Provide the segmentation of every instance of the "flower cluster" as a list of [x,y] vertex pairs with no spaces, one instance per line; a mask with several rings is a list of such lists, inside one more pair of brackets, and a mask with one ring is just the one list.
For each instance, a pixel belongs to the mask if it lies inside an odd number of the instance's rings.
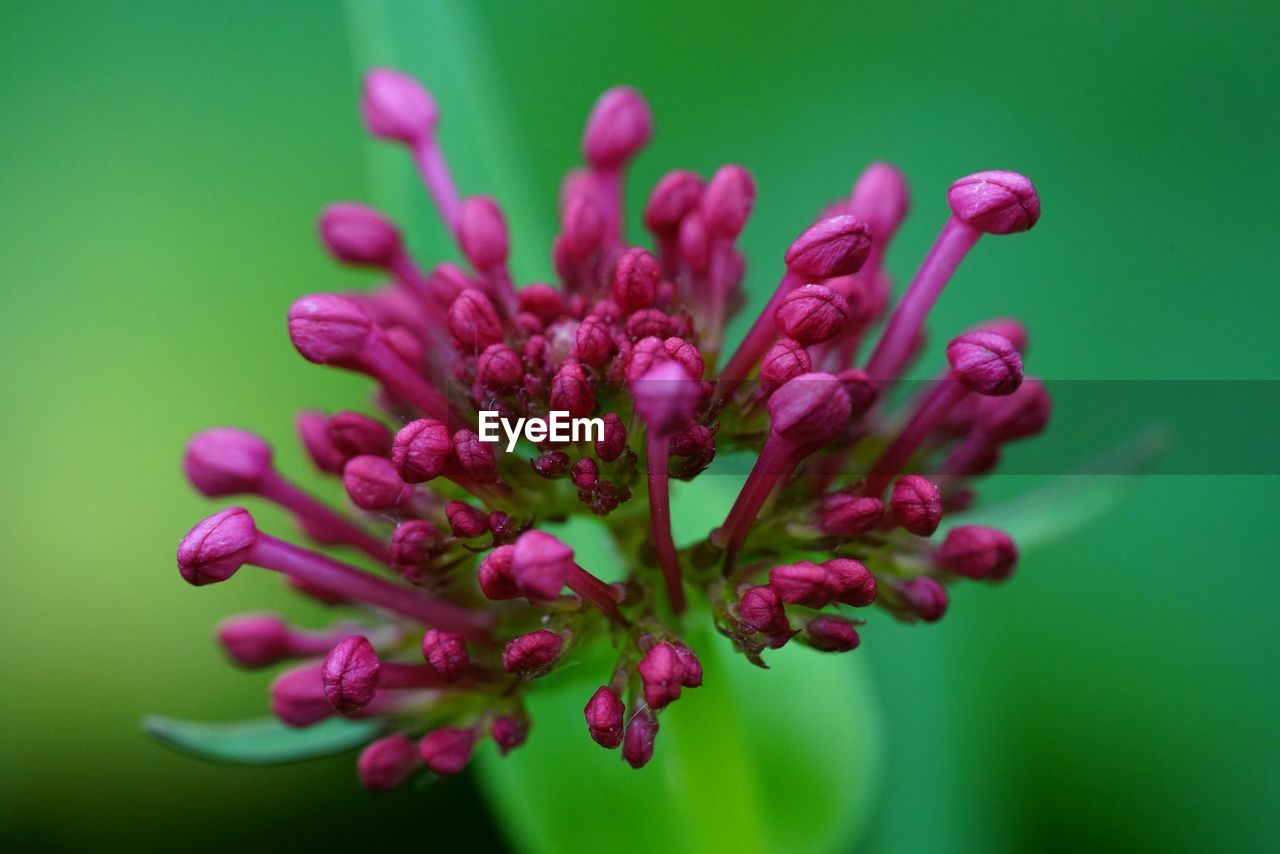
[[[370,789],[394,788],[423,766],[440,775],[461,771],[485,736],[504,754],[522,744],[532,725],[523,703],[528,692],[581,645],[612,646],[617,662],[585,704],[586,735],[638,768],[652,757],[662,709],[702,683],[702,666],[682,634],[693,621],[711,622],[752,662],[788,642],[837,653],[859,646],[858,611],[876,605],[900,620],[937,621],[948,608],[947,586],[958,579],[999,580],[1012,573],[1018,550],[1002,531],[953,526],[938,545],[930,540],[944,516],[971,503],[970,479],[993,468],[1003,445],[1041,431],[1050,409],[1042,384],[1023,377],[1024,331],[1016,321],[994,320],[949,342],[946,370],[923,392],[891,406],[889,391],[920,350],[925,317],[960,261],[983,235],[1022,232],[1036,223],[1040,204],[1029,180],[1012,172],[983,172],[955,181],[947,195],[951,216],[893,311],[883,257],[909,203],[900,172],[876,162],[785,249],[782,279],[738,348],[722,355],[725,324],[744,303],[745,260],[736,243],[754,207],[754,180],[742,166],[726,165],[708,179],[688,171],[670,172],[652,189],[643,214],[653,249],[633,245],[624,231],[623,185],[627,166],[652,136],[650,107],[629,87],[609,90],[595,103],[582,138],[586,167],[569,172],[559,200],[560,230],[550,250],[560,283],[516,286],[508,270],[509,235],[501,208],[488,196],[459,197],[437,141],[437,104],[417,82],[393,70],[374,70],[364,80],[361,112],[372,135],[406,147],[466,265],[418,266],[395,225],[372,207],[335,203],[319,216],[319,239],[339,262],[384,271],[387,283],[369,292],[305,295],[288,310],[288,332],[298,352],[311,362],[365,374],[376,383],[379,414],[302,412],[296,430],[316,468],[341,480],[351,507],[332,508],[277,471],[267,442],[238,428],[211,428],[190,440],[184,466],[192,484],[207,497],[257,496],[290,512],[310,547],[259,531],[249,510],[232,506],[199,523],[183,539],[176,558],[182,577],[195,586],[225,581],[245,565],[278,571],[297,592],[341,608],[344,619],[323,630],[302,630],[268,614],[237,616],[218,628],[217,638],[234,663],[255,668],[295,661],[270,686],[270,708],[286,724],[304,728],[334,715],[377,718],[385,732],[359,755],[359,778]],[[672,538],[669,483],[696,478],[724,450],[755,453],[755,464],[720,526],[682,549]],[[504,447],[478,440],[477,412],[542,419],[552,410],[602,418],[606,429],[591,442]],[[594,514],[617,548],[622,567],[585,567],[551,530],[573,514]]]

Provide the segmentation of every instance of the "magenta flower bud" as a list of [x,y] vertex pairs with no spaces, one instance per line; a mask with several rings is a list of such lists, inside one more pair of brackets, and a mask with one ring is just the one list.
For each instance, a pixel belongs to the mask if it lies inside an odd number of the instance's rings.
[[495,544],[506,544],[514,541],[521,531],[519,523],[507,514],[499,511],[489,513],[489,525]]
[[628,314],[653,305],[661,275],[661,269],[657,262],[649,252],[641,248],[632,248],[622,255],[617,264],[614,275],[613,286],[614,298],[624,313]]
[[742,594],[738,607],[741,620],[745,629],[751,632],[757,632],[772,635],[788,631],[789,625],[779,594],[770,586],[757,586],[749,589]]
[[959,381],[966,387],[980,395],[1001,396],[1012,394],[1021,384],[1023,372],[1021,355],[1009,340],[995,333],[981,332],[964,333],[953,340],[947,346],[947,357]]
[[863,171],[855,183],[849,203],[849,209],[862,219],[867,225],[873,238],[879,243],[888,242],[909,210],[910,198],[906,180],[897,168],[882,162],[874,162]]
[[833,493],[823,497],[819,503],[818,516],[818,527],[826,535],[840,537],[854,537],[872,529],[879,525],[883,515],[883,505],[880,500],[868,497],[850,495],[846,493]]
[[873,240],[867,227],[853,216],[841,215],[821,220],[803,232],[790,246],[785,256],[788,271],[804,279],[813,280],[850,275],[858,271],[866,261]]
[[1040,216],[1040,202],[1031,181],[1018,173],[1005,171],[988,171],[967,176],[955,181],[948,192],[948,202],[957,219],[984,232],[1001,235],[1025,231],[1034,226]]
[[523,595],[549,600],[559,595],[575,565],[573,550],[554,536],[538,530],[532,530],[521,535],[515,544],[512,556],[512,573]]
[[472,539],[481,536],[489,530],[488,519],[487,515],[481,510],[461,501],[451,501],[446,504],[445,511],[449,526],[454,536],[460,539]]
[[804,346],[792,339],[782,339],[773,345],[767,352],[762,361],[760,369],[760,379],[761,391],[766,394],[770,394],[782,384],[795,377],[810,372],[812,368],[812,360]]
[[670,358],[663,339],[653,336],[646,336],[636,341],[628,357],[625,374],[628,382],[636,381],[649,372],[653,367],[666,361]]
[[314,294],[297,299],[290,308],[288,322],[289,333],[294,346],[302,356],[312,363],[350,366],[364,350],[373,331],[373,324],[366,311],[353,300],[331,294]]
[[388,456],[392,446],[392,434],[382,422],[360,413],[345,411],[336,414],[329,419],[327,429],[329,437],[334,446],[348,458],[360,455]]
[[770,398],[768,404],[773,432],[789,442],[800,444],[823,443],[830,441],[843,432],[851,414],[851,403],[839,380],[828,373],[811,373],[798,376],[779,387]]
[[842,652],[854,650],[860,644],[860,637],[853,624],[842,618],[827,616],[820,616],[808,622],[806,629],[806,638],[815,649],[830,652]]
[[299,728],[311,726],[332,716],[333,708],[329,703],[321,676],[321,665],[306,664],[283,672],[275,678],[269,689],[269,700],[272,713],[285,724]]
[[456,265],[448,262],[442,262],[433,269],[430,279],[430,290],[438,304],[444,306],[451,305],[463,291],[475,286],[470,276]]
[[658,726],[657,718],[648,711],[641,711],[634,716],[626,728],[622,753],[624,758],[632,768],[638,769],[644,766],[652,759]]
[[593,196],[584,194],[574,194],[565,206],[562,216],[562,230],[559,240],[559,244],[568,258],[574,261],[582,261],[588,259],[599,247],[604,234],[605,223],[598,204]]
[[776,567],[769,572],[769,583],[782,602],[814,608],[822,608],[832,600],[827,570],[822,566],[808,561],[802,561],[797,563]]
[[1007,577],[1012,571],[1018,557],[1017,548],[1007,534],[997,529],[973,525],[966,525],[952,528],[935,554],[940,566],[949,571],[976,580]]
[[482,591],[487,598],[495,601],[516,598],[521,595],[512,567],[514,552],[514,545],[503,545],[492,550],[481,562],[478,568],[478,580]]
[[596,403],[594,392],[583,368],[575,361],[566,361],[557,372],[551,381],[550,394],[550,409],[555,410],[567,411],[571,417],[587,417],[594,410]]
[[564,640],[560,635],[550,631],[539,629],[513,638],[506,646],[503,653],[503,668],[505,672],[526,676],[539,676],[546,672],[560,656]]
[[607,463],[612,462],[620,457],[627,447],[627,430],[620,417],[613,413],[606,413],[603,418],[604,424],[604,431],[603,438],[595,442],[595,451],[600,460]]
[[454,775],[464,770],[469,762],[474,748],[475,734],[470,728],[442,727],[427,733],[420,741],[418,747],[419,756],[425,765],[435,773],[443,775]]
[[755,185],[750,173],[741,166],[731,164],[720,167],[709,183],[701,199],[700,207],[708,235],[733,240],[741,233],[752,210],[755,199]]
[[383,457],[361,455],[350,459],[344,468],[342,477],[344,488],[354,504],[362,509],[373,511],[388,510],[396,507],[405,488],[405,483],[400,477],[391,461]]
[[219,497],[254,492],[272,471],[272,452],[270,446],[262,439],[250,432],[235,428],[214,428],[197,433],[188,443],[184,460],[184,466],[188,479],[206,497]]
[[438,120],[438,107],[428,92],[412,77],[392,69],[378,68],[365,74],[362,91],[361,110],[366,125],[372,134],[382,139],[413,143],[432,132]]
[[702,398],[702,389],[699,383],[690,377],[683,366],[672,360],[657,365],[637,380],[630,382],[630,389],[636,411],[654,435],[664,437],[684,430],[693,422],[695,413]]
[[453,437],[453,453],[459,467],[467,477],[482,482],[493,482],[497,475],[497,463],[491,445],[480,441],[478,435],[470,429],[463,428],[457,431]]
[[599,469],[595,461],[589,457],[584,457],[572,466],[571,480],[578,489],[583,492],[592,492],[599,482]]
[[699,176],[689,171],[677,170],[665,174],[653,188],[645,208],[644,219],[647,228],[655,234],[669,236],[675,234],[685,216],[697,207],[702,192],[703,182]]
[[520,309],[536,315],[545,323],[549,323],[561,317],[566,311],[564,300],[560,292],[550,285],[543,283],[533,283],[522,288],[518,293],[518,301]]
[[1001,318],[982,323],[972,331],[992,332],[1008,339],[1020,353],[1025,357],[1029,340],[1027,329],[1021,321],[1011,318]]
[[295,653],[291,644],[292,632],[286,623],[277,616],[269,614],[246,614],[225,620],[217,628],[216,637],[230,659],[241,667],[252,668],[264,667],[286,659]]
[[637,669],[641,679],[646,703],[653,709],[663,708],[680,697],[684,670],[681,660],[674,647],[666,643],[658,643],[653,646],[639,663]]
[[911,533],[921,536],[928,537],[938,528],[942,514],[942,503],[940,491],[936,485],[927,479],[917,475],[907,475],[897,480],[892,493],[891,505],[894,516],[902,527]]
[[680,643],[672,643],[680,661],[683,671],[681,683],[684,687],[696,688],[701,686],[703,681],[703,673],[701,663],[690,648]]
[[949,603],[949,597],[944,587],[934,579],[927,576],[922,576],[905,581],[895,583],[894,587],[903,605],[909,613],[926,622],[936,622],[944,616]]
[[416,766],[418,759],[413,743],[403,734],[398,733],[370,742],[362,751],[357,761],[357,770],[360,783],[368,790],[385,791],[397,788],[408,778]]
[[351,636],[336,645],[326,658],[320,674],[325,695],[334,709],[343,714],[352,714],[367,706],[376,694],[382,665],[374,649],[367,639],[361,636]]
[[402,239],[399,231],[393,223],[377,210],[357,203],[335,203],[324,208],[318,222],[318,230],[322,241],[334,258],[346,264],[387,268],[393,263],[402,250]]
[[524,368],[520,357],[515,351],[503,344],[495,343],[486,348],[480,356],[477,365],[477,380],[485,389],[493,391],[504,391],[518,386],[524,374]]
[[653,123],[649,105],[638,92],[630,87],[620,86],[606,91],[596,102],[587,121],[582,143],[583,156],[594,166],[603,169],[616,169],[635,156],[652,137]]
[[648,337],[662,338],[672,333],[673,329],[671,318],[659,309],[649,308],[638,310],[627,318],[626,330],[628,337],[635,339],[642,339]]
[[998,442],[1008,442],[1036,435],[1043,431],[1051,415],[1051,401],[1042,382],[1033,378],[1026,378],[1015,392],[1003,398],[982,398],[978,405],[978,418],[983,428],[991,438]]
[[624,726],[625,704],[610,688],[602,686],[591,697],[584,710],[590,736],[595,742],[608,749],[615,749],[622,743]]
[[502,342],[503,329],[492,303],[481,291],[469,289],[459,294],[450,307],[447,320],[449,331],[456,345],[465,352],[479,353],[491,345]]
[[683,366],[690,377],[695,380],[701,380],[705,369],[705,364],[701,354],[697,347],[680,337],[671,336],[665,339],[662,343],[668,357]]
[[598,317],[591,315],[583,319],[576,330],[576,342],[573,352],[574,357],[580,362],[591,367],[602,367],[608,360],[613,350],[613,342],[608,326]]
[[681,222],[677,236],[677,248],[680,259],[696,275],[706,275],[710,262],[710,237],[704,216],[699,210],[691,211]]
[[465,672],[470,663],[464,639],[459,635],[430,628],[424,635],[422,642],[422,653],[429,666],[448,681],[455,681]]
[[534,471],[541,477],[552,479],[562,476],[569,471],[571,460],[567,453],[560,451],[553,451],[532,460],[531,464]]
[[407,520],[398,525],[392,535],[390,550],[392,563],[401,573],[414,572],[443,551],[444,544],[442,535],[436,525],[426,520]]
[[823,285],[807,285],[788,294],[776,311],[775,318],[778,325],[786,335],[807,346],[826,342],[840,334],[848,324],[850,309],[848,303],[839,293]]
[[507,226],[501,210],[494,200],[487,196],[474,196],[465,200],[462,204],[457,225],[457,238],[462,251],[474,268],[483,271],[504,265],[507,260],[509,248]]
[[192,585],[199,586],[228,580],[248,559],[257,539],[257,531],[249,511],[233,506],[207,518],[191,529],[181,542],[177,554],[177,564],[182,577]]
[[864,372],[856,369],[848,369],[836,375],[850,399],[852,417],[857,418],[869,411],[878,399],[879,393],[878,385]]
[[446,424],[432,419],[416,419],[402,427],[392,441],[391,460],[398,475],[405,483],[422,483],[433,479],[442,474],[453,453],[453,446]]
[[509,715],[501,715],[494,718],[490,726],[490,733],[499,751],[500,755],[505,756],[512,750],[524,744],[528,734],[528,722],[526,718]]
[[874,575],[859,561],[848,558],[835,558],[822,563],[827,573],[827,584],[832,597],[838,602],[855,607],[866,607],[874,602],[878,593],[877,585]]
[[310,459],[319,470],[330,473],[340,473],[348,457],[334,446],[328,434],[328,418],[321,413],[313,411],[303,411],[298,414],[295,424],[298,435]]

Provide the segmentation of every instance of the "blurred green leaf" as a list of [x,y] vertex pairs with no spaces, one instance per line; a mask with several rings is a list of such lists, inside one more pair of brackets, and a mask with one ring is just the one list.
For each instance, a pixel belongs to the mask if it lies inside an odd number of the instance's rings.
[[377,734],[382,725],[380,721],[370,720],[353,721],[341,718],[332,718],[310,727],[300,729],[287,726],[273,718],[228,722],[197,722],[152,715],[143,719],[144,732],[180,752],[216,763],[248,765],[275,765],[318,758],[349,750],[367,742]]
[[582,709],[611,665],[607,659],[569,668],[558,685],[553,676],[531,696],[530,711],[535,725],[528,744],[504,759],[481,751],[479,769],[495,813],[515,847],[530,852],[633,850],[680,852],[727,850],[742,852],[848,851],[865,827],[878,779],[880,726],[867,676],[857,657],[816,654],[808,649],[788,648],[767,654],[772,670],[759,670],[734,653],[725,639],[706,630],[687,637],[704,665],[704,682],[662,713],[654,760],[642,770],[633,770],[621,760],[620,751],[606,751],[589,739]]

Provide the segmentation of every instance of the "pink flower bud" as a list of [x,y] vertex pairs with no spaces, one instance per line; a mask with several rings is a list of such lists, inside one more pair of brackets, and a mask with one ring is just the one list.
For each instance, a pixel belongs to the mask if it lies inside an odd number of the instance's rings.
[[600,460],[607,463],[612,462],[620,457],[627,447],[627,433],[626,428],[619,416],[613,413],[606,413],[603,418],[604,424],[604,431],[603,438],[595,442],[595,451]]
[[493,549],[481,562],[478,568],[478,580],[482,591],[487,598],[495,601],[516,598],[521,595],[512,567],[514,546],[504,545]]
[[553,451],[531,460],[533,470],[540,476],[548,479],[552,479],[562,476],[569,471],[571,461],[569,455],[560,451]]
[[501,715],[494,718],[490,726],[490,733],[498,748],[500,755],[505,756],[512,750],[524,744],[528,734],[528,722],[526,718],[509,715]]
[[595,489],[599,481],[599,469],[595,461],[589,457],[583,457],[572,466],[571,479],[580,492],[589,492]]
[[703,182],[699,176],[689,171],[677,170],[664,175],[653,188],[645,208],[644,219],[647,228],[655,234],[668,236],[676,233],[683,218],[697,206],[702,192]]
[[709,234],[720,238],[734,239],[741,233],[752,210],[755,199],[755,185],[750,173],[741,166],[731,164],[720,167],[707,186],[701,200],[700,209]]
[[370,71],[365,75],[362,92],[361,111],[366,125],[371,133],[379,138],[414,143],[433,130],[438,120],[438,109],[430,94],[413,78],[392,69],[378,68]]
[[574,550],[553,536],[539,530],[532,530],[523,534],[515,543],[512,558],[512,571],[517,584],[524,595],[544,599],[554,598],[559,595],[574,567]]
[[487,196],[475,196],[467,199],[462,203],[457,224],[457,238],[463,253],[474,268],[483,271],[504,265],[507,260],[509,248],[507,226],[501,210],[494,200]]
[[826,569],[828,589],[836,601],[854,607],[866,607],[875,601],[878,591],[874,575],[859,561],[848,558],[834,558],[821,564]]
[[866,260],[871,246],[871,235],[864,224],[852,216],[842,215],[821,220],[803,232],[790,246],[784,258],[789,272],[807,279],[823,279],[850,275],[858,271]]
[[373,511],[386,510],[396,507],[404,491],[405,483],[400,477],[391,461],[383,457],[363,455],[350,459],[343,470],[343,484],[352,502],[362,509]]
[[454,264],[447,262],[442,262],[433,269],[430,279],[430,291],[438,305],[448,306],[452,304],[462,292],[475,286],[470,276]]
[[833,493],[823,497],[819,504],[818,517],[818,527],[826,535],[840,537],[854,537],[878,526],[883,516],[883,505],[880,500],[868,497],[850,495],[846,493]]
[[491,445],[480,441],[478,435],[469,429],[464,428],[457,431],[453,437],[453,453],[459,467],[466,476],[481,482],[491,482],[496,479],[497,471],[496,460]]
[[666,643],[658,643],[653,646],[639,663],[637,669],[641,679],[646,703],[653,709],[661,709],[680,697],[684,670],[681,660],[673,646]]
[[411,741],[403,734],[397,733],[369,743],[362,751],[357,762],[358,777],[361,785],[370,790],[383,791],[395,789],[407,779],[417,764],[417,754]]
[[892,495],[891,504],[894,516],[902,527],[911,533],[926,537],[931,535],[938,527],[942,514],[941,494],[937,486],[926,478],[916,475],[909,475],[901,478],[895,484]]
[[1004,396],[1015,392],[1021,383],[1023,372],[1021,356],[1009,340],[997,334],[984,332],[964,333],[952,340],[947,347],[947,357],[957,378],[969,389],[979,394],[993,396]]
[[272,713],[285,724],[299,728],[311,726],[332,716],[333,708],[329,703],[321,677],[321,665],[306,664],[283,672],[273,681],[269,689],[269,700]]
[[446,504],[445,512],[451,531],[456,538],[463,539],[471,539],[479,537],[488,531],[488,517],[484,512],[462,501],[451,501]]
[[442,474],[453,452],[453,447],[446,424],[432,419],[418,419],[405,424],[394,437],[391,452],[391,460],[398,475],[405,483],[422,483],[433,479]]
[[451,681],[456,680],[465,672],[469,665],[469,659],[464,638],[458,635],[430,628],[424,635],[422,642],[422,653],[428,665],[445,679]]
[[422,566],[442,552],[444,545],[442,534],[433,522],[422,520],[406,520],[397,526],[392,536],[390,550],[392,562],[397,570],[402,573],[416,573]]
[[851,416],[856,419],[869,411],[875,403],[879,395],[878,387],[865,372],[855,369],[849,369],[839,373],[837,377],[849,397],[851,405]]
[[1012,318],[1000,318],[982,323],[972,331],[992,332],[1008,339],[1025,358],[1028,344],[1028,333],[1024,324],[1019,320]]
[[681,643],[672,643],[684,672],[680,683],[685,687],[695,688],[701,686],[703,681],[703,671],[699,660],[690,648]]
[[806,627],[806,636],[811,646],[818,650],[830,652],[842,652],[854,650],[860,644],[860,637],[854,626],[848,621],[842,618],[827,616],[819,616],[808,623]]
[[637,310],[652,307],[661,275],[661,269],[657,262],[649,252],[641,248],[632,248],[622,255],[617,264],[614,275],[613,290],[614,298],[624,313],[629,314]]
[[701,354],[697,347],[680,337],[667,337],[663,342],[663,348],[671,360],[683,366],[687,374],[694,380],[701,380],[705,370],[705,364]]
[[567,411],[571,417],[587,417],[594,410],[596,403],[594,392],[583,368],[575,361],[566,361],[557,372],[551,381],[550,396],[550,409],[555,410]]
[[788,631],[789,625],[779,594],[770,586],[757,586],[749,589],[743,593],[739,603],[739,613],[744,630],[772,635]]
[[934,579],[927,576],[923,576],[908,580],[894,583],[894,588],[903,605],[910,614],[926,622],[935,622],[941,619],[946,612],[949,602],[949,597],[945,589]]
[[701,385],[690,377],[681,365],[672,360],[657,365],[639,379],[630,382],[630,389],[636,411],[655,436],[668,436],[685,429],[691,424],[702,397]]
[[964,223],[991,234],[1009,234],[1028,230],[1037,223],[1040,213],[1040,203],[1034,187],[1029,179],[1017,173],[1005,171],[990,171],[973,174],[957,180],[948,191],[948,202],[955,216]]
[[565,206],[562,216],[562,230],[559,240],[559,244],[568,259],[575,261],[584,261],[599,249],[604,233],[604,221],[598,204],[593,195],[579,194],[573,196]]
[[433,772],[443,775],[454,775],[464,770],[469,762],[474,748],[475,734],[471,729],[452,727],[442,727],[428,733],[419,741],[418,752],[421,759]]
[[780,386],[769,399],[768,405],[773,432],[789,442],[804,444],[828,442],[843,432],[851,414],[851,406],[849,397],[836,377],[826,373],[811,373],[798,376]]
[[270,446],[261,438],[247,431],[235,428],[214,428],[197,433],[188,443],[184,460],[184,466],[188,479],[206,497],[219,497],[254,492],[272,470],[272,452]]
[[606,749],[615,749],[622,743],[623,737],[625,705],[610,688],[602,686],[592,696],[584,710],[591,738]]
[[450,333],[456,345],[465,352],[479,353],[491,345],[502,341],[503,331],[495,309],[487,296],[475,289],[468,289],[459,294],[450,307],[447,320]]
[[382,665],[372,646],[366,638],[352,635],[336,645],[326,658],[321,673],[325,695],[334,709],[343,714],[352,714],[367,706],[376,694]]
[[247,668],[260,668],[285,660],[293,654],[290,642],[292,634],[287,624],[277,616],[269,614],[246,614],[224,620],[217,628],[215,636],[227,655],[234,663]]
[[321,213],[318,223],[318,231],[324,245],[335,258],[343,263],[362,266],[389,267],[402,250],[401,234],[395,225],[378,211],[370,207],[354,203],[337,203],[327,206]]
[[348,458],[360,455],[388,456],[392,446],[392,434],[382,422],[357,412],[345,411],[336,414],[328,420],[327,431],[332,444]]
[[588,315],[578,326],[576,333],[576,342],[573,352],[574,357],[580,362],[591,367],[602,367],[608,360],[613,350],[613,341],[608,327],[603,320],[593,315]]
[[638,92],[630,87],[620,86],[606,91],[596,102],[587,121],[582,143],[584,157],[597,168],[605,169],[616,168],[635,156],[650,140],[653,130],[653,122],[648,104]]
[[768,350],[761,363],[760,374],[761,391],[769,395],[782,384],[795,377],[810,372],[812,368],[812,360],[803,345],[793,339],[781,339]]
[[658,721],[648,710],[637,713],[626,727],[623,749],[623,757],[633,768],[638,769],[644,766],[652,759],[658,726]]
[[495,511],[489,514],[489,525],[495,543],[502,544],[513,542],[521,531],[518,522],[507,514],[499,511]]
[[330,294],[315,294],[296,299],[289,311],[288,326],[291,339],[298,352],[309,361],[320,364],[348,365],[365,350],[369,338],[373,333],[373,323],[364,309],[353,300]]
[[549,323],[561,317],[566,311],[564,300],[560,292],[550,285],[543,283],[535,283],[524,286],[518,293],[518,299],[520,310],[529,312],[537,316],[545,323]]
[[520,357],[515,351],[503,344],[497,343],[486,348],[479,358],[477,365],[477,380],[486,389],[492,391],[505,391],[518,386],[524,374],[524,368]]
[[866,223],[873,239],[880,243],[888,242],[909,210],[910,198],[906,180],[897,168],[882,162],[873,162],[861,173],[854,186],[848,206],[849,210]]
[[627,336],[634,340],[650,337],[662,338],[672,333],[673,325],[670,317],[660,310],[652,308],[639,309],[627,318],[626,327]]
[[714,458],[716,450],[714,440],[714,432],[704,425],[694,424],[686,430],[671,437],[670,448],[672,456],[687,459],[686,463],[671,471],[671,477],[683,480],[690,480],[705,469]]
[[847,301],[834,290],[822,285],[807,285],[786,295],[775,314],[776,322],[786,335],[807,346],[828,341],[840,334],[848,324],[850,309]]
[[332,473],[340,473],[348,457],[335,447],[328,435],[328,418],[321,413],[313,411],[303,411],[298,414],[295,423],[296,429],[305,450],[315,466],[321,471]]
[[177,554],[177,564],[182,577],[192,585],[199,586],[228,580],[248,559],[257,539],[257,531],[249,511],[233,506],[207,518],[191,529],[181,542]]
[[975,580],[1007,577],[1012,571],[1018,557],[1018,551],[1012,540],[1002,531],[982,526],[966,525],[951,529],[936,554],[938,563],[947,570]]
[[710,238],[705,219],[700,210],[690,212],[680,223],[677,239],[677,245],[680,259],[696,275],[705,275],[709,267],[710,259]]
[[814,608],[822,608],[831,601],[827,571],[823,566],[807,561],[802,561],[797,563],[776,567],[769,572],[769,583],[782,602]]
[[1024,378],[1023,382],[1015,392],[1003,398],[982,398],[978,403],[977,416],[983,428],[996,442],[1008,442],[1036,435],[1043,431],[1051,415],[1051,401],[1042,381],[1032,378]]
[[503,668],[505,672],[518,674],[524,676],[539,676],[546,672],[560,656],[564,640],[560,635],[550,631],[540,629],[513,638],[506,646],[503,653]]

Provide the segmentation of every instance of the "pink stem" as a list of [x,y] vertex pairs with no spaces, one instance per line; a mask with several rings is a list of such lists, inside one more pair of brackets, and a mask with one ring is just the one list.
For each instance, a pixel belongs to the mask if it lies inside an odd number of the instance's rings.
[[880,458],[869,469],[870,473],[861,491],[863,496],[880,497],[889,483],[897,474],[910,457],[953,408],[969,394],[969,390],[952,374],[938,382],[923,398],[905,427],[882,453]]
[[378,677],[378,689],[428,689],[448,687],[452,684],[430,666],[390,662],[382,662]]
[[599,206],[603,220],[603,229],[602,242],[604,255],[608,256],[621,245],[622,233],[622,173],[620,168],[597,169],[593,173]]
[[673,540],[671,526],[668,469],[668,452],[669,440],[665,437],[655,435],[651,429],[647,434],[647,460],[651,534],[663,573],[668,599],[674,613],[680,615],[686,610],[686,603],[678,554]]
[[420,173],[450,234],[455,234],[460,210],[460,202],[457,190],[437,140],[434,134],[427,134],[414,145],[413,154]]
[[867,372],[873,379],[887,381],[895,379],[905,364],[926,316],[956,268],[983,233],[952,216],[946,223],[891,317],[867,364]]
[[753,469],[739,494],[724,523],[712,536],[712,542],[725,548],[732,554],[736,554],[745,542],[759,511],[777,483],[788,477],[798,463],[795,447],[772,433],[766,441]]
[[489,620],[483,614],[415,590],[408,589],[364,572],[352,566],[264,534],[259,533],[251,554],[251,563],[282,573],[306,584],[325,589],[346,598],[360,601],[475,640],[488,641]]
[[470,423],[453,411],[444,396],[395,353],[381,338],[375,335],[370,337],[369,344],[361,355],[359,365],[386,386],[392,392],[431,417],[451,425]]
[[568,577],[566,584],[572,591],[599,608],[612,620],[622,626],[630,625],[629,621],[621,614],[617,607],[618,594],[614,588],[575,564]]
[[708,294],[704,341],[704,348],[713,354],[718,353],[723,343],[726,321],[726,315],[730,284],[728,280],[732,253],[734,245],[732,240],[718,238],[712,243],[710,263],[708,273]]
[[381,563],[390,564],[390,553],[385,543],[351,522],[340,514],[292,484],[274,472],[270,472],[259,487],[259,495],[285,508],[296,515],[303,516],[322,527],[332,536],[333,540],[345,543],[359,549]]
[[766,305],[720,374],[717,383],[715,399],[717,403],[728,399],[738,388],[756,364],[768,350],[776,338],[775,314],[785,297],[803,283],[801,277],[789,271],[783,277]]
[[678,238],[675,232],[654,235],[658,250],[658,256],[664,279],[668,281],[675,281],[677,276],[679,264]]

